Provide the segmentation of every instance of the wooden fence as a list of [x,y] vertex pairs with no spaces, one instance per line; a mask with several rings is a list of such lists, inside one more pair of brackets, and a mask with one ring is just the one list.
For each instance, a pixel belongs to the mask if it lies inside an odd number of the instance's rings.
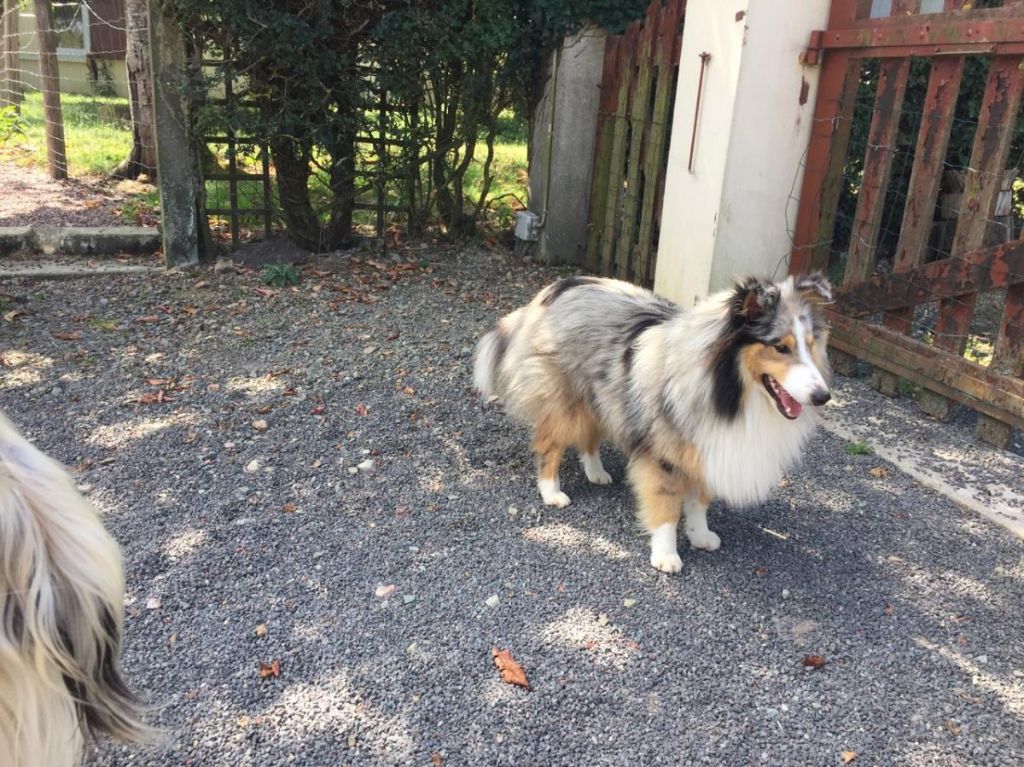
[[653,0],[644,19],[631,25],[622,36],[609,36],[606,44],[599,109],[587,247],[586,266],[593,271],[646,285],[653,285],[669,141],[686,0]]
[[[1020,173],[1024,136],[1018,116],[1024,82],[1024,3],[1016,0],[995,8],[975,9],[968,2],[893,1],[891,16],[870,18],[871,2],[833,0],[829,29],[813,34],[807,60],[822,67],[790,270],[825,269],[841,281],[832,315],[832,347],[885,371],[878,379],[883,390],[896,394],[900,378],[922,388],[921,406],[938,417],[948,416],[951,404],[964,403],[980,414],[979,436],[1002,446],[1008,442],[1012,429],[1024,426],[1024,243],[1014,237],[1019,215],[1012,211],[1013,183]],[[960,166],[953,159],[953,134],[970,155]],[[943,238],[939,220],[952,205],[951,237]],[[959,189],[948,188],[949,167],[961,168]],[[961,88],[968,70],[984,88]],[[868,119],[866,140],[857,143],[857,125]],[[991,357],[982,360],[976,352],[978,345],[991,346]],[[973,140],[958,133],[966,123],[974,130]],[[919,107],[907,108],[916,86]],[[866,86],[868,90],[868,111],[861,110]],[[843,221],[844,203],[853,216]]]

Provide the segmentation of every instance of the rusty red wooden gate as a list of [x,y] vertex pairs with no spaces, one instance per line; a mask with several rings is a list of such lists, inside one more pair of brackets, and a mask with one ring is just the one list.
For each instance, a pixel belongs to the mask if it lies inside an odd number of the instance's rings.
[[631,25],[622,35],[607,37],[599,107],[586,260],[586,266],[593,271],[647,285],[653,284],[670,132],[686,0],[652,0],[644,19]]
[[[1011,149],[1024,146],[1019,115],[1024,76],[1024,2],[991,3],[833,0],[828,30],[813,33],[807,61],[822,66],[790,270],[826,269],[839,284],[831,318],[833,348],[874,365],[882,388],[895,394],[899,378],[923,389],[919,400],[926,411],[943,418],[952,403],[963,403],[980,413],[979,436],[1005,446],[1013,428],[1024,429],[1024,242],[1016,238],[1020,215],[1014,211],[1014,196],[1024,189],[1020,166],[1008,168]],[[980,346],[979,337],[991,344],[990,359],[967,359],[963,353]],[[991,316],[991,332],[979,331],[979,305]],[[954,161],[951,135],[965,147],[962,162]],[[966,70],[979,85],[967,86]],[[963,132],[965,125],[974,129],[973,140]]]

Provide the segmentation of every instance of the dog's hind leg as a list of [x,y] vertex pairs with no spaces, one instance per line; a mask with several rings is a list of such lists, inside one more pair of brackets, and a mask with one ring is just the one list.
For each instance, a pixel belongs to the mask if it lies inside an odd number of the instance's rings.
[[587,423],[583,426],[581,438],[578,444],[581,463],[588,481],[594,484],[605,485],[612,483],[612,478],[603,466],[600,455],[600,429],[595,420],[589,418]]
[[676,573],[682,569],[682,561],[677,550],[677,527],[681,514],[686,489],[682,479],[671,470],[667,470],[656,461],[646,457],[636,457],[629,463],[629,477],[633,487],[638,506],[638,516],[643,526],[651,535],[651,565],[662,572]]
[[533,445],[537,458],[538,473],[537,486],[545,504],[558,507],[569,506],[570,499],[560,488],[559,469],[564,452],[569,443],[563,423],[555,418],[545,418],[538,425]]
[[684,505],[685,523],[684,527],[688,539],[695,548],[711,551],[718,550],[721,542],[719,536],[708,528],[706,512],[710,501],[702,491],[687,497]]

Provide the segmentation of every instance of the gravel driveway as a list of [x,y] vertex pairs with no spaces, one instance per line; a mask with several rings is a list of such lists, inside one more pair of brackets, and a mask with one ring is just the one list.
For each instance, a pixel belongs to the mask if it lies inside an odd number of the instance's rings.
[[[686,550],[680,577],[652,571],[625,486],[590,487],[573,459],[563,468],[563,486],[574,502],[562,511],[539,506],[525,433],[470,392],[471,349],[480,331],[557,275],[493,251],[423,252],[400,262],[328,259],[307,270],[299,289],[264,293],[254,275],[175,274],[59,282],[7,282],[5,312],[20,307],[32,313],[0,324],[3,358],[0,405],[41,447],[71,466],[125,550],[129,593],[125,663],[128,678],[153,704],[166,738],[151,746],[99,745],[90,765],[728,765],[1006,765],[1024,764],[1024,549],[1021,541],[909,480],[874,456],[847,455],[842,442],[823,432],[773,499],[753,509],[712,509],[712,525],[724,542],[715,554]],[[502,683],[490,660],[493,646],[510,649],[529,677],[533,692]],[[622,478],[622,459],[606,449],[608,471]],[[261,678],[258,664],[275,660],[281,675]],[[817,670],[802,665],[813,654],[825,661]]]

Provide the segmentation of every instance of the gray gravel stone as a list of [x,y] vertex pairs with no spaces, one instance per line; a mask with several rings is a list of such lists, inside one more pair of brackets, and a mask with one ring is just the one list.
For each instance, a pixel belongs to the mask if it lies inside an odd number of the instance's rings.
[[[73,468],[124,549],[128,588],[124,664],[127,679],[154,707],[150,720],[167,734],[154,744],[91,746],[89,765],[116,766],[428,765],[437,753],[445,765],[837,765],[842,751],[857,751],[859,765],[1018,765],[1024,762],[1024,616],[1024,543],[891,469],[885,479],[870,475],[879,458],[848,456],[841,441],[821,432],[785,488],[755,508],[712,507],[711,523],[724,542],[716,553],[683,549],[684,571],[675,577],[652,571],[634,519],[621,455],[604,451],[613,486],[591,487],[574,459],[563,466],[563,485],[573,505],[556,511],[537,503],[526,431],[472,394],[469,350],[482,331],[557,275],[499,251],[427,254],[432,271],[408,270],[392,284],[383,271],[344,254],[317,262],[326,279],[305,272],[299,289],[261,297],[255,275],[172,274],[75,283],[11,281],[4,290],[28,296],[33,320],[5,328],[0,405],[40,447]],[[501,683],[490,657],[494,646],[510,649],[529,675],[533,693]],[[174,380],[164,404],[135,405],[149,377]],[[60,407],[25,392],[54,385],[70,375]],[[377,586],[393,583],[414,602],[373,598]],[[281,661],[280,678],[260,679],[258,662]],[[823,669],[804,672],[801,659],[815,653],[827,659]],[[252,432],[259,417],[274,425],[265,435]],[[372,458],[376,471],[347,473]],[[500,609],[480,609],[497,592]],[[80,330],[77,342],[52,337]]]

